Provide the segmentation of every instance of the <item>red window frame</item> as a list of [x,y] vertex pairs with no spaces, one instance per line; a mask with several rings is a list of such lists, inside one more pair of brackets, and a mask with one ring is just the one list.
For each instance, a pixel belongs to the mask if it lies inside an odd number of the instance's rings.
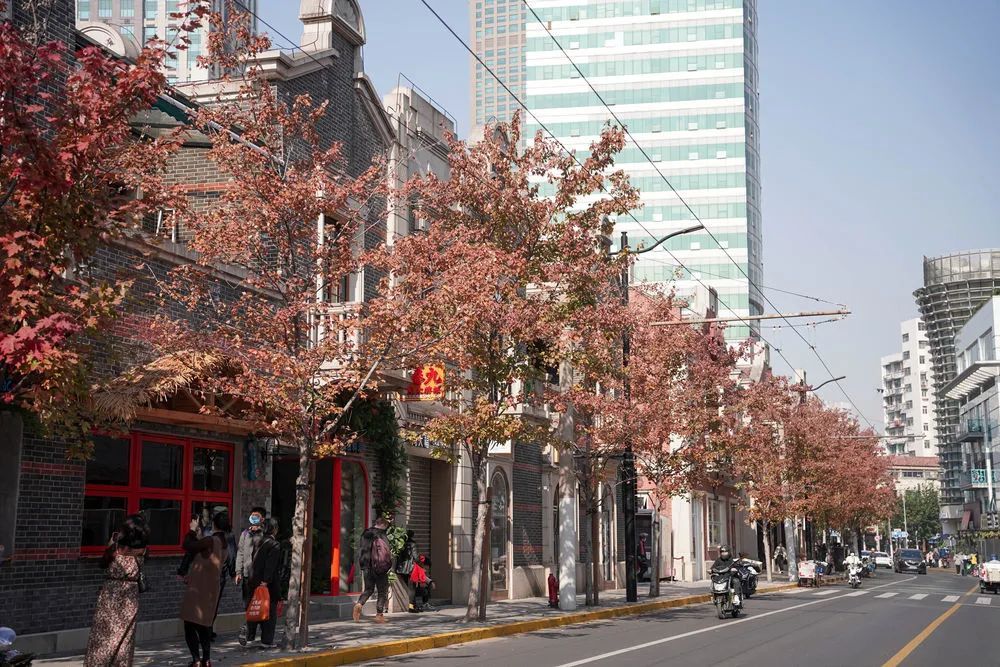
[[[94,484],[85,484],[84,496],[125,498],[127,515],[138,513],[140,501],[144,499],[178,500],[181,504],[179,534],[182,540],[188,528],[192,503],[204,501],[227,505],[232,517],[235,475],[236,449],[233,444],[196,438],[190,438],[144,432],[130,432],[127,437],[121,439],[129,441],[129,486]],[[142,458],[142,446],[145,441],[183,447],[181,489],[167,489],[141,486]],[[230,456],[228,487],[228,492],[201,491],[193,489],[194,468],[194,449],[212,449],[227,452]],[[155,555],[177,555],[183,553],[180,542],[176,545],[150,545],[149,552]],[[81,546],[81,555],[99,555],[103,553],[105,546]]]

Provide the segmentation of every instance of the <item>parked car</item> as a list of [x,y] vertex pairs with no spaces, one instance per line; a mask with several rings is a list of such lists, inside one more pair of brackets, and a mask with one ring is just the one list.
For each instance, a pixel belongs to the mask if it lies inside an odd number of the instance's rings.
[[894,568],[897,573],[901,573],[910,571],[914,571],[920,574],[927,575],[927,563],[920,551],[916,549],[901,549],[896,552]]
[[874,554],[874,560],[877,567],[884,567],[888,569],[892,569],[894,565],[892,560],[889,555],[885,552],[875,551]]

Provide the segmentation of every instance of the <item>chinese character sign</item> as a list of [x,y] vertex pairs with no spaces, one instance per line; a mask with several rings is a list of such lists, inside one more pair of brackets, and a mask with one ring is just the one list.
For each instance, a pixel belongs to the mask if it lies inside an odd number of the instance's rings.
[[429,365],[416,368],[407,391],[407,400],[416,400],[420,401],[439,400],[444,398],[445,386],[445,371],[443,366]]

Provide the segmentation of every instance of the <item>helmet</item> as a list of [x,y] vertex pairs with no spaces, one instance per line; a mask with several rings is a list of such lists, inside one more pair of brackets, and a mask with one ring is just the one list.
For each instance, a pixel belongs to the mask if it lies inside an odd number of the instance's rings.
[[728,546],[725,545],[721,545],[719,550],[720,556],[721,557],[725,557],[730,555],[730,551]]

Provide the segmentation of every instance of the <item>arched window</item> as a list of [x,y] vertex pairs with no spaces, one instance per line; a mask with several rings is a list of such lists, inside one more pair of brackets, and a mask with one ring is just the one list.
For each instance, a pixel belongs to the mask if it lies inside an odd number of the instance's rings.
[[508,591],[509,535],[509,487],[503,471],[498,470],[493,473],[491,481],[492,499],[490,549],[491,569],[491,583],[492,591],[502,597]]
[[614,574],[614,542],[613,519],[614,496],[610,486],[605,484],[602,491],[601,506],[601,518],[602,560],[604,568],[604,579],[612,582]]

